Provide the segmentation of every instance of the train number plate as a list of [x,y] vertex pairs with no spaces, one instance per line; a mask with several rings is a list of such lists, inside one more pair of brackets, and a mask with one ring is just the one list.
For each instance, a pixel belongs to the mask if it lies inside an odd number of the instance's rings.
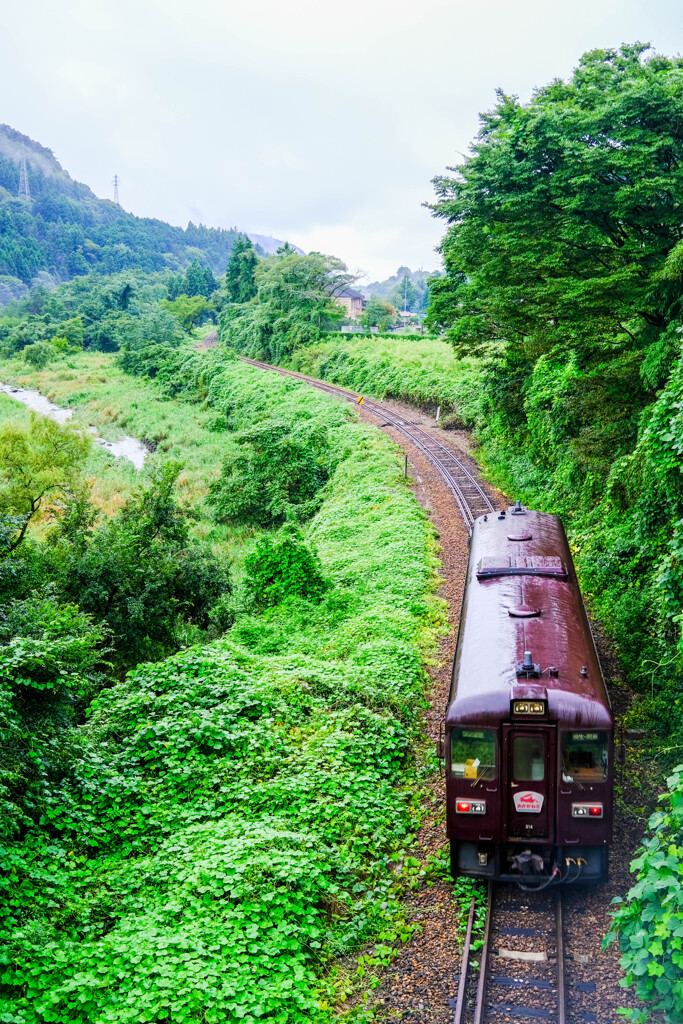
[[533,791],[524,791],[514,794],[514,800],[515,810],[519,813],[540,813],[542,809],[544,801],[544,795]]

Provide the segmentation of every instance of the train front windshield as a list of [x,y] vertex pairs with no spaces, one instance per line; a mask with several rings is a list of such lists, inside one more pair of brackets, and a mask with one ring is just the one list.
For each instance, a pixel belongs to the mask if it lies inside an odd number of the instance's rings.
[[496,779],[496,735],[495,731],[466,728],[454,728],[451,733],[451,774],[453,778],[468,780],[474,784],[482,780],[490,781]]
[[581,732],[565,732],[562,737],[562,769],[563,781],[580,783],[601,782],[607,780],[609,741],[608,732],[593,732],[583,731]]

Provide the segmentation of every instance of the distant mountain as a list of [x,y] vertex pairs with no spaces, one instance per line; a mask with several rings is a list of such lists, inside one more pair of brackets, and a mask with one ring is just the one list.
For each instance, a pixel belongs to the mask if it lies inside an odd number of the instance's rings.
[[[250,232],[244,232],[251,240],[255,246],[260,247],[264,255],[269,255],[275,253],[277,249],[285,244],[284,240],[277,239],[270,236],[263,235]],[[297,252],[303,255],[304,251],[297,246],[290,242],[290,246]]]
[[399,311],[404,309],[404,303],[406,308],[412,312],[424,312],[427,306],[429,290],[427,283],[428,279],[442,276],[441,271],[437,270],[431,272],[422,270],[412,271],[407,266],[400,266],[394,275],[383,281],[378,281],[365,285],[357,285],[361,292],[369,299],[374,295],[381,299],[391,302]]
[[[216,274],[224,273],[237,233],[237,228],[215,229],[189,223],[186,229],[172,226],[160,220],[136,217],[111,201],[98,198],[87,185],[73,180],[48,149],[7,125],[0,125],[0,304],[21,296],[37,283],[48,287],[96,269],[106,274],[136,267],[145,271],[183,270],[196,258]],[[19,199],[22,160],[26,166],[30,198]],[[253,235],[265,252],[274,251],[281,243],[267,236]]]

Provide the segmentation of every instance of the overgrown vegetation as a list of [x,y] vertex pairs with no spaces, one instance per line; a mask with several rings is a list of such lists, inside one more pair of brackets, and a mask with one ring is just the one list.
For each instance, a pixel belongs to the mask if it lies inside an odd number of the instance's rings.
[[286,245],[274,255],[260,262],[254,271],[253,282],[255,297],[249,303],[232,303],[225,306],[219,319],[219,338],[243,354],[276,362],[286,360],[294,350],[318,341],[324,332],[344,317],[344,308],[334,300],[354,279],[339,259],[317,253],[301,256]]
[[[626,904],[618,897],[614,902],[623,906],[616,912],[614,926],[606,938],[605,945],[617,938],[623,955],[621,962],[627,973],[622,985],[633,985],[637,996],[656,1013],[663,1013],[667,1021],[678,1021],[683,1013],[683,916],[680,892],[681,863],[683,859],[681,836],[683,828],[683,765],[679,765],[667,781],[668,791],[659,798],[663,808],[652,815],[649,822],[649,834],[632,867],[637,874],[636,885],[629,891]],[[630,1020],[645,1024],[651,1017],[649,1009],[627,1013]]]
[[[585,590],[594,611],[615,639],[628,679],[641,696],[632,719],[645,726],[663,761],[675,764],[683,738],[681,710],[683,695],[683,587],[680,568],[683,513],[680,416],[683,383],[682,336],[681,212],[683,207],[683,61],[653,54],[640,44],[586,54],[569,82],[553,81],[525,105],[501,92],[494,109],[483,115],[471,157],[448,177],[437,177],[434,212],[449,224],[442,246],[447,275],[433,284],[429,321],[444,330],[458,354],[482,356],[480,387],[468,406],[493,477],[508,491],[538,507],[559,513],[570,527]],[[630,980],[637,980],[638,994],[664,1011],[667,1020],[680,1020],[679,956],[683,911],[673,893],[683,856],[676,842],[675,822],[659,823],[636,864],[640,879],[615,919]],[[681,801],[677,775],[671,798],[673,808]]]
[[[442,612],[428,593],[433,564],[429,535],[386,439],[352,421],[348,410],[286,379],[265,377],[222,352],[199,353],[174,340],[136,348],[134,396],[193,410],[204,426],[207,450],[222,438],[223,464],[208,502],[195,507],[199,537],[215,515],[234,533],[233,590],[223,591],[222,620],[198,621],[200,645],[141,667],[111,686],[111,664],[140,650],[138,624],[154,630],[156,610],[188,616],[173,569],[192,548],[192,522],[174,497],[177,468],[168,467],[143,491],[134,491],[115,517],[97,524],[87,503],[66,500],[48,537],[40,515],[13,557],[34,566],[33,589],[45,586],[46,560],[83,607],[48,595],[16,599],[0,638],[0,665],[37,664],[28,623],[39,620],[42,663],[67,687],[67,713],[41,709],[39,730],[14,691],[1,706],[3,797],[14,812],[3,850],[7,894],[0,913],[3,1011],[15,1022],[257,1019],[330,1020],[355,979],[329,969],[332,960],[374,938],[368,962],[385,962],[393,943],[409,934],[395,901],[405,882],[404,850],[415,821],[411,810],[417,786],[411,752],[423,682],[420,654],[429,648]],[[258,474],[263,494],[272,477],[272,502],[242,501],[234,481]],[[44,658],[53,623],[65,652]],[[17,761],[21,735],[32,737],[27,763]],[[154,600],[154,578],[176,597]],[[220,580],[216,568],[198,576],[202,587]],[[95,366],[94,357],[58,355],[63,359]],[[122,622],[129,631],[130,648],[121,649]],[[223,638],[206,643],[211,627]],[[115,618],[128,605],[134,614]]]

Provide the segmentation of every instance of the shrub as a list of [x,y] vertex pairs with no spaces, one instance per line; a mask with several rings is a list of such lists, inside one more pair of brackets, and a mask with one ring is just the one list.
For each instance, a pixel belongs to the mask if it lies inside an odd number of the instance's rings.
[[55,350],[49,343],[40,341],[26,346],[23,350],[23,358],[27,362],[36,370],[43,370],[54,356]]
[[176,626],[179,619],[208,628],[212,608],[230,588],[229,574],[207,547],[189,540],[188,512],[179,507],[174,497],[174,484],[180,470],[179,464],[169,463],[152,477],[151,485],[137,489],[114,518],[90,533],[80,535],[81,541],[66,550],[61,571],[62,587],[87,612],[106,622],[113,635],[117,660],[125,667],[142,660],[156,658],[177,649]]
[[236,450],[225,461],[220,479],[210,487],[209,500],[218,521],[270,526],[280,524],[290,515],[299,519],[310,517],[319,505],[319,492],[327,480],[336,461],[331,449],[327,426],[311,421],[296,425],[282,421],[272,420],[242,433],[235,438]]
[[319,558],[306,546],[299,531],[289,529],[273,538],[267,536],[258,542],[255,549],[245,560],[245,583],[247,591],[254,605],[259,608],[275,605],[290,597],[299,597],[318,602],[329,585],[323,576]]
[[668,792],[661,796],[662,809],[654,813],[649,820],[649,836],[630,868],[638,874],[636,884],[628,892],[624,902],[618,896],[613,902],[621,905],[615,913],[612,927],[605,940],[605,946],[617,937],[622,954],[621,964],[627,974],[621,986],[634,985],[636,995],[649,1007],[644,1011],[632,1010],[628,1015],[631,1020],[641,1022],[650,1021],[652,1013],[663,1013],[665,1021],[677,1024],[683,1017],[683,897],[681,887],[683,872],[683,765],[679,765],[667,780]]

